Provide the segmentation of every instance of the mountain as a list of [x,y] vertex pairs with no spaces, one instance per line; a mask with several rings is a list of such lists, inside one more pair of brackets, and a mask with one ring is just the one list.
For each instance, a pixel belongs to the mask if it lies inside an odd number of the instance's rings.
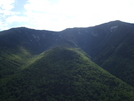
[[130,101],[134,100],[133,93],[134,95],[134,89],[130,86],[104,70],[91,61],[88,57],[86,57],[84,53],[83,53],[77,49],[67,48],[61,47],[57,47],[55,48],[50,50],[46,52],[32,64],[25,69],[23,70],[19,73],[15,75],[8,81],[5,84],[1,85],[1,96],[2,101],[6,100],[11,101],[11,100],[16,101],[65,101],[63,100],[72,101],[87,101],[85,100],[92,101],[96,100],[99,101],[118,101],[122,100],[126,101]]
[[89,100],[94,101],[134,101],[133,93],[134,94],[134,55],[133,56],[134,50],[133,46],[134,42],[133,40],[134,34],[134,25],[129,23],[118,21],[113,21],[92,27],[84,28],[71,28],[58,32],[42,30],[29,29],[24,27],[16,28],[0,32],[0,98],[3,101],[31,101],[39,101],[43,100],[48,101],[65,101],[63,100],[72,101],[85,101]]
[[83,28],[70,29],[70,30],[67,35],[72,37],[69,37],[72,42],[72,39],[76,46],[80,47],[83,50],[89,55],[91,56],[91,60],[93,61],[103,68],[107,70],[114,75],[133,86],[134,86],[134,67],[133,69],[134,63],[134,40],[134,25],[132,24],[127,23],[119,21],[115,21],[111,22],[96,26],[95,27]]

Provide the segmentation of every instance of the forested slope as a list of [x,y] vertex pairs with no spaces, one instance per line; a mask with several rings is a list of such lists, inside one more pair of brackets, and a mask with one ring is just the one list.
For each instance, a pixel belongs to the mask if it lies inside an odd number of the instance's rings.
[[92,27],[84,28],[71,28],[58,32],[49,31],[43,30],[37,30],[25,28],[23,27],[19,28],[15,28],[8,30],[0,32],[0,100],[5,101],[65,101],[77,101],[75,100],[82,101],[134,101],[134,51],[134,25],[127,23],[118,21],[111,22]]
[[133,88],[119,79],[109,73],[94,63],[87,57],[85,55],[83,52],[77,49],[68,48],[62,47],[58,47],[48,51],[43,54],[42,53],[42,57],[19,73],[12,76],[12,78],[6,82],[0,85],[1,92],[0,94],[0,98],[4,101],[57,101],[87,101],[133,101],[134,99],[134,88]]

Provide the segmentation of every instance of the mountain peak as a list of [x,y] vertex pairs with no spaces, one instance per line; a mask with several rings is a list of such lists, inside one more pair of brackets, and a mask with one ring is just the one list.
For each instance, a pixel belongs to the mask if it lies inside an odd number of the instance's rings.
[[125,23],[121,21],[117,20],[110,22],[93,27],[83,28],[74,28],[68,29],[58,32],[42,30],[36,30],[23,27],[18,28],[14,28],[6,31],[0,32],[0,92],[0,96],[1,100],[6,101],[43,101],[41,100],[50,101],[94,101],[99,101],[97,100],[106,101],[133,101],[134,99],[134,60],[134,29],[133,24]]

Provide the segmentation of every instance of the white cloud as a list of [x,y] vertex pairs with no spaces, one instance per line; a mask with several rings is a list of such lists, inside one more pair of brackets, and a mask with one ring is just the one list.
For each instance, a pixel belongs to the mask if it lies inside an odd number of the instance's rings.
[[11,0],[5,1],[7,0],[1,0],[0,3],[0,7],[4,10],[10,10],[14,8],[13,3],[14,5],[15,0]]
[[[7,0],[1,0],[0,3],[0,30],[4,30],[14,27],[13,24],[14,23],[19,23],[20,24],[21,23],[28,22],[29,18],[28,20],[28,17],[25,17],[19,14],[22,14],[19,12],[12,11],[14,7],[16,0],[11,0],[5,1]],[[20,26],[22,25],[17,25]]]
[[132,15],[132,9],[133,11],[134,7],[129,5],[134,1],[130,0],[131,2],[130,4],[129,0],[57,0],[57,2],[55,3],[49,2],[49,0],[30,0],[27,2],[29,3],[25,5],[25,9],[27,10],[26,14],[31,20],[31,22],[33,22],[38,26],[36,27],[42,29],[44,28],[54,30],[60,30],[67,27],[85,27],[102,23],[109,21],[116,20],[121,20],[128,21],[134,17],[133,13]]
[[0,29],[2,29],[3,30],[8,28],[8,25],[6,21],[6,17],[9,16],[16,14],[15,13],[15,12],[10,11],[14,8],[13,4],[15,3],[15,0],[7,0],[9,1],[4,0],[0,0]]
[[14,13],[11,11],[14,7],[13,3],[14,5],[15,1],[16,0],[11,0],[5,1],[7,0],[1,0],[0,3],[0,14],[2,14],[6,16],[7,15],[12,15]]
[[29,18],[28,17],[13,15],[15,16],[11,16],[6,19],[6,22],[12,24],[10,23],[17,22],[28,22],[29,20]]
[[[8,0],[8,2],[5,0],[1,0],[0,5],[1,9],[0,10],[0,14],[3,14],[2,18],[4,18],[5,24],[6,22],[5,26],[9,26],[11,24],[15,22],[17,22],[20,24],[23,22],[25,22],[24,26],[31,27],[37,29],[56,30],[62,30],[66,28],[73,27],[86,27],[95,25],[114,20],[121,20],[129,22],[134,23],[134,16],[133,12],[134,6],[134,1],[132,0],[52,0],[28,0],[27,4],[25,6],[24,4],[25,12],[24,14],[22,13],[13,12],[12,10],[14,7],[15,0]],[[2,25],[3,21],[1,19],[0,21],[0,25]]]
[[[59,0],[56,4],[52,4],[46,0],[39,0],[39,1],[33,0],[29,0],[29,3],[25,5],[25,9],[27,10],[26,15],[31,19],[33,19],[32,23],[34,21],[36,25],[39,25],[36,27],[43,29],[43,28],[53,30],[60,30],[65,28],[70,27],[78,26],[80,21],[81,17],[85,16],[85,12],[82,11],[86,11],[88,6],[87,2],[84,2],[84,4],[81,3],[84,1],[80,0],[81,1],[76,0],[72,1],[73,0]],[[42,1],[43,1],[44,2],[40,2]],[[89,0],[85,0],[87,1]]]

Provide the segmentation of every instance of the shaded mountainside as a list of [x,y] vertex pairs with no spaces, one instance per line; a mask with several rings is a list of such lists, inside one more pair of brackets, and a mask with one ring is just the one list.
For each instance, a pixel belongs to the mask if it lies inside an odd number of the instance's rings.
[[92,61],[93,61],[103,68],[107,70],[114,75],[133,86],[134,86],[134,25],[132,24],[127,23],[119,21],[115,21],[111,22],[96,26],[94,27],[84,28],[68,29],[70,30],[68,36],[70,33],[70,40],[74,40],[72,41],[76,43],[75,44],[91,56]]
[[53,46],[53,43],[55,43],[55,40],[52,38],[56,38],[55,34],[57,35],[56,33],[58,32],[46,31],[41,31],[32,29],[28,29],[23,27],[19,28],[15,28],[5,31],[1,32],[0,35],[0,46],[2,47],[0,47],[2,51],[6,51],[5,50],[17,48],[19,46],[20,46],[31,52],[33,54],[38,54],[49,48]]
[[3,101],[10,101],[14,100],[23,101],[43,100],[50,101],[62,101],[66,99],[68,101],[87,101],[85,100],[98,101],[134,101],[133,93],[134,95],[134,49],[134,25],[127,23],[119,21],[115,21],[96,26],[87,28],[72,28],[64,30],[60,32],[41,30],[28,29],[23,27],[19,28],[15,28],[8,30],[0,32],[0,95],[0,99],[3,99]]
[[15,75],[9,80],[0,85],[1,92],[0,93],[0,97],[2,101],[39,101],[76,101],[133,101],[134,99],[134,88],[133,88],[127,84],[113,76],[95,64],[95,63],[91,62],[89,58],[85,56],[86,55],[77,49],[60,47],[57,47],[46,52],[38,59],[35,62],[19,73]]
[[67,33],[66,35],[66,39],[74,44],[74,46],[80,47],[83,50],[88,54],[90,55],[92,60],[103,68],[107,70],[114,75],[128,83],[133,86],[134,86],[134,25],[132,24],[127,23],[119,21],[114,21],[112,22],[111,22],[100,25],[93,27],[86,28],[82,28],[68,29],[62,32],[63,33]]

